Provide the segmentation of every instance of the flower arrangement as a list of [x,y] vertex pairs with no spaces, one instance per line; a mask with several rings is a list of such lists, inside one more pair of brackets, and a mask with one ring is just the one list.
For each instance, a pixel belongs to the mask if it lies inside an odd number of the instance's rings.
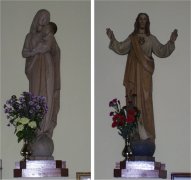
[[111,112],[110,111],[110,116],[112,116],[112,120],[113,120],[112,124],[112,128],[116,128],[115,127],[120,131],[118,133],[125,139],[127,139],[135,130],[137,126],[139,117],[140,117],[140,112],[136,106],[134,105],[136,95],[134,94],[130,97],[128,98],[128,102],[126,106],[121,107],[120,101],[116,99],[113,99],[113,100],[109,102],[109,107],[111,107],[115,110]]
[[23,92],[19,98],[17,98],[14,94],[9,100],[8,99],[4,105],[4,111],[7,116],[8,121],[9,121],[7,125],[10,126],[11,124],[15,127],[15,131],[14,132],[18,138],[18,142],[19,142],[23,139],[28,141],[30,142],[35,138],[36,134],[36,129],[40,127],[40,123],[44,117],[48,109],[47,106],[46,102],[46,98],[43,96],[36,96],[29,92]]

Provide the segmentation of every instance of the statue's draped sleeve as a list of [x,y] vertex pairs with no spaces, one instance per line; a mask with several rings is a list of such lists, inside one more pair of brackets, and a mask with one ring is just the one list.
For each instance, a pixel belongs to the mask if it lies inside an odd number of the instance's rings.
[[115,52],[120,55],[123,55],[128,54],[131,47],[131,41],[129,36],[128,38],[123,41],[120,42],[115,39],[110,41],[110,43],[109,48],[113,50]]
[[172,52],[173,52],[175,48],[175,44],[173,42],[169,41],[164,45],[160,43],[158,39],[154,36],[151,36],[152,46],[152,50],[154,54],[158,57],[163,58],[170,56]]
[[[157,57],[164,58],[170,56],[172,52],[173,52],[175,48],[175,44],[169,41],[165,44],[164,45],[161,43],[159,41],[154,35],[150,35],[145,37],[146,41],[146,43],[141,46],[141,47],[143,51],[146,56],[151,57],[153,52]],[[128,38],[123,41],[120,42],[115,39],[110,41],[109,48],[115,52],[116,53],[120,55],[124,55],[129,54],[132,45],[131,42],[131,34]]]

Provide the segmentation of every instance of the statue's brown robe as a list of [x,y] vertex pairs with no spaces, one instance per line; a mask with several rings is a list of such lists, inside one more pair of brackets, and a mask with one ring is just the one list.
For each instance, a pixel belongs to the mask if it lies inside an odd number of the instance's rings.
[[[141,116],[140,121],[142,121],[145,130],[148,138],[155,139],[155,133],[154,116],[153,112],[152,89],[152,77],[154,70],[154,60],[152,57],[152,52],[159,57],[168,57],[172,53],[175,48],[175,45],[169,41],[167,44],[163,45],[158,41],[156,37],[152,35],[148,36],[142,34],[140,35],[130,35],[124,42],[119,42],[116,40],[110,42],[110,48],[117,53],[123,55],[128,53],[128,57],[124,77],[124,85],[126,89],[126,95],[130,95],[130,91],[137,95],[136,101],[136,105],[141,112]],[[141,36],[145,38],[145,43],[141,45],[139,43],[139,37]]]

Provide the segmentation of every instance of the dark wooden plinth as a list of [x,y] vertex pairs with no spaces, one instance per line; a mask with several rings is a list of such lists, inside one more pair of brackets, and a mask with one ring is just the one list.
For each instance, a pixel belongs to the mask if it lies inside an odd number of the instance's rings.
[[16,162],[15,165],[16,169],[14,169],[14,177],[68,177],[68,168],[66,168],[66,163],[65,161],[57,160],[30,160],[28,161],[24,161]]
[[[163,164],[159,162],[155,162],[153,157],[133,157],[132,159],[128,161],[123,161],[116,163],[116,166],[114,170],[114,177],[133,178],[162,178],[166,179],[167,177],[167,172],[165,169],[165,164]],[[132,160],[133,159],[138,159],[136,160]]]

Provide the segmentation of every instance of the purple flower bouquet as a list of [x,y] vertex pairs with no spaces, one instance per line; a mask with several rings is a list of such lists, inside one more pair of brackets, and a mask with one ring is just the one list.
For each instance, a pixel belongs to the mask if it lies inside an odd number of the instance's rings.
[[8,125],[7,123],[8,126],[13,125],[15,128],[15,132],[14,132],[18,138],[19,143],[22,139],[27,140],[30,142],[35,138],[36,134],[36,129],[40,127],[40,123],[44,117],[47,112],[48,108],[47,107],[46,98],[43,96],[36,96],[29,92],[23,92],[19,98],[17,98],[14,94],[4,105],[4,111],[6,115],[7,113]]

